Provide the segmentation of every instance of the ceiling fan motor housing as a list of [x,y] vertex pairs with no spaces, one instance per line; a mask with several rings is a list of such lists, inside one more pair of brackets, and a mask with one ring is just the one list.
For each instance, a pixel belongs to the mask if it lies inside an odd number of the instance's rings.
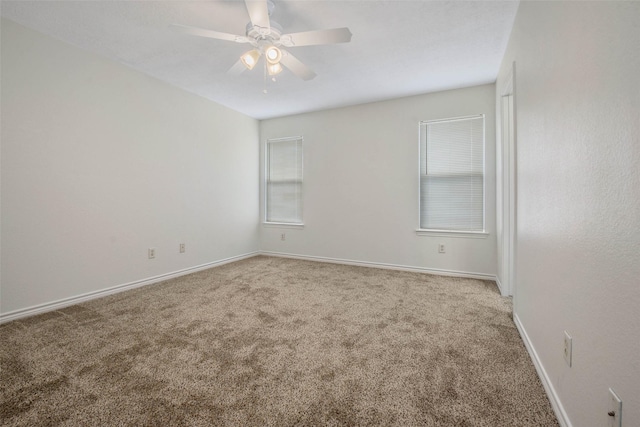
[[250,22],[246,25],[246,35],[252,45],[259,46],[260,41],[266,41],[272,44],[276,45],[280,45],[280,39],[283,30],[281,25],[274,21],[270,21],[270,28],[259,27],[254,25]]

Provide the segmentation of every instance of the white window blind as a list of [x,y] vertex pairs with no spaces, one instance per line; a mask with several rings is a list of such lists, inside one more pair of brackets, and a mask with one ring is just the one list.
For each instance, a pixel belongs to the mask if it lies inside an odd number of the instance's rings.
[[302,223],[302,192],[303,170],[303,146],[301,137],[268,140],[266,144],[266,163],[265,202],[266,222],[300,224]]
[[443,120],[420,122],[420,229],[477,232],[484,232],[484,115]]

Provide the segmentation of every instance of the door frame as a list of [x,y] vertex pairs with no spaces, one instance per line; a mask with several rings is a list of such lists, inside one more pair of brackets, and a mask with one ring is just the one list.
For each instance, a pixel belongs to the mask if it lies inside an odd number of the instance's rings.
[[502,256],[502,275],[503,295],[514,296],[516,292],[517,227],[517,151],[515,77],[515,62],[513,62],[501,88],[500,110],[501,140],[500,148],[502,165],[502,175],[501,179],[502,189]]

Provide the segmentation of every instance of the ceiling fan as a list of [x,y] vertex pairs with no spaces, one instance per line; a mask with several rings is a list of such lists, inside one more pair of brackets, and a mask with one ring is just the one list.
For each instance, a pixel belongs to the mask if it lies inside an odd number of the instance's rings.
[[192,35],[241,43],[247,43],[253,46],[251,50],[243,54],[235,65],[228,72],[232,74],[238,74],[247,69],[252,70],[259,61],[260,57],[264,55],[266,70],[269,75],[274,76],[283,70],[282,66],[286,67],[295,75],[304,80],[313,79],[316,75],[314,71],[304,64],[284,48],[351,42],[352,35],[348,27],[284,34],[281,26],[270,18],[275,6],[272,0],[245,0],[250,21],[246,26],[246,34],[243,36],[184,25],[173,24],[184,32]]

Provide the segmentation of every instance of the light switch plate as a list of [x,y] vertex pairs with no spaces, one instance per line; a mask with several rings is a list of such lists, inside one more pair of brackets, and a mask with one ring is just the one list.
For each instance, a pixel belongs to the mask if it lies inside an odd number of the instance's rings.
[[568,333],[567,331],[564,331],[564,344],[563,355],[566,362],[569,367],[573,366],[572,365],[572,338]]

